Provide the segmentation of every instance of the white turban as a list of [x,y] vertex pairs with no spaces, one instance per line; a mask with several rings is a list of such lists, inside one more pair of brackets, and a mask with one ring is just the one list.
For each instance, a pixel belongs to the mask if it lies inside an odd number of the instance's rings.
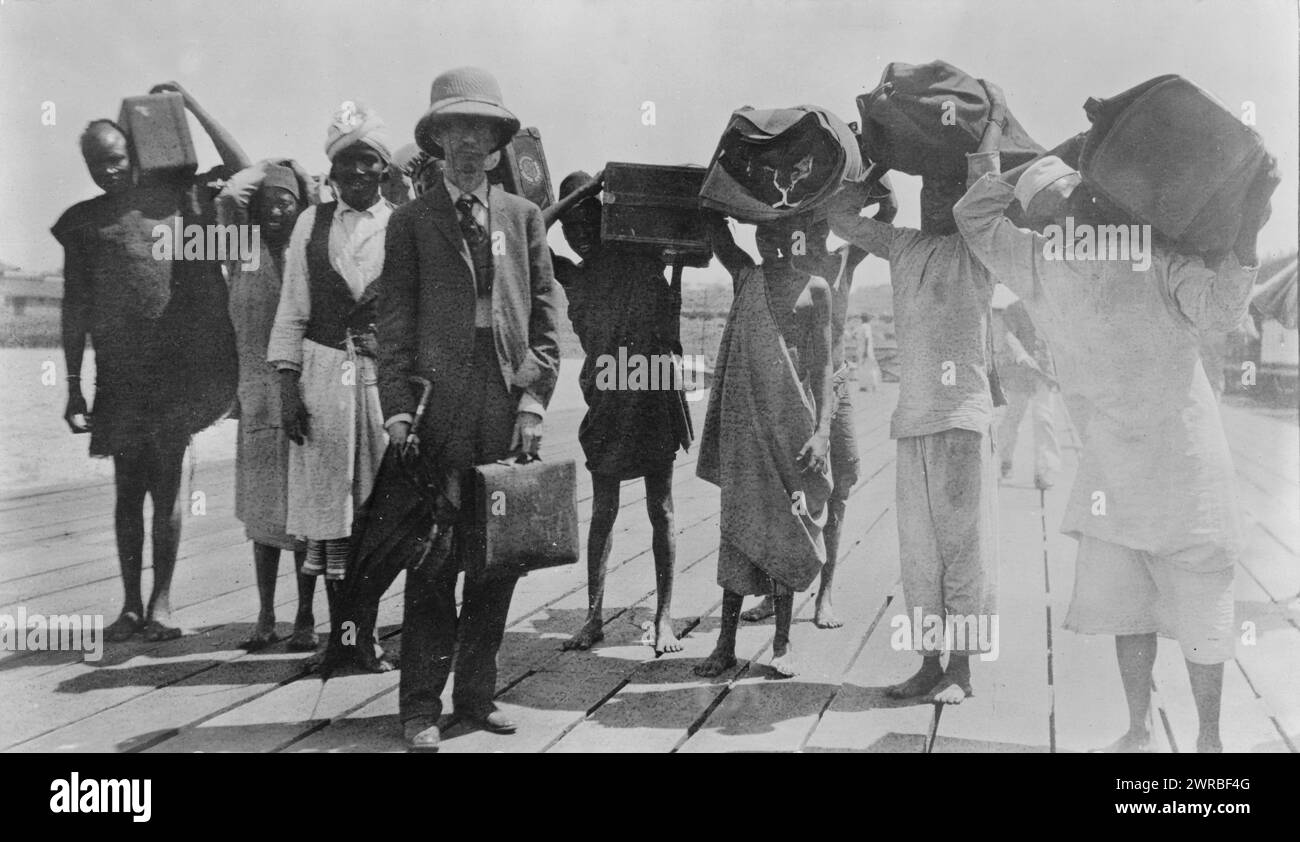
[[1014,189],[1014,194],[1022,209],[1027,210],[1030,202],[1042,189],[1063,178],[1073,177],[1076,185],[1081,178],[1078,172],[1067,165],[1057,156],[1046,156],[1039,159],[1026,168],[1018,180]]
[[362,104],[349,101],[343,103],[336,113],[328,129],[325,151],[331,162],[339,152],[358,142],[364,143],[376,151],[387,165],[392,159],[392,139],[391,134],[384,120],[376,113],[368,109]]

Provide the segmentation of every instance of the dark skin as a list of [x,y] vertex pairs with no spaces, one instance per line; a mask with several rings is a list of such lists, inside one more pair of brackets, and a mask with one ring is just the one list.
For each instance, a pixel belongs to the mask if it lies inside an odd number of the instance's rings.
[[[253,554],[260,609],[257,622],[251,636],[239,646],[249,651],[257,651],[277,641],[275,607],[275,592],[279,573],[280,547],[253,541]],[[254,198],[253,213],[273,254],[281,256],[303,206],[290,191],[278,187],[259,189]],[[318,644],[313,607],[316,577],[301,575],[301,569],[305,559],[305,550],[294,550],[294,558],[298,595],[298,606],[289,646],[291,651],[314,651]]]
[[[121,641],[142,630],[148,640],[162,640],[179,636],[180,631],[171,620],[170,591],[180,537],[181,519],[178,499],[185,448],[183,444],[155,445],[114,459],[116,501],[114,523],[125,596],[120,616],[104,631],[108,641]],[[63,418],[73,433],[89,433],[93,423],[81,388],[80,377],[86,342],[93,320],[93,301],[65,301],[61,332],[68,378],[68,399]],[[135,178],[131,167],[127,140],[119,130],[105,123],[94,123],[81,135],[81,149],[90,177],[107,195],[121,195],[134,188]],[[187,107],[210,136],[226,167],[240,170],[251,163],[233,138],[176,82],[155,86],[150,92],[173,91],[183,95]],[[153,551],[153,587],[146,610],[141,590],[144,534],[143,506],[146,495],[152,499],[154,510],[151,532]],[[85,288],[88,278],[76,277],[89,270],[78,254],[65,254],[65,267],[73,286]]]
[[[838,370],[845,362],[844,334],[855,268],[868,255],[865,251],[847,244],[822,261],[822,265],[805,266],[810,273],[835,280],[831,283],[832,318],[831,349],[832,372]],[[823,532],[827,554],[815,603],[814,624],[819,628],[830,629],[842,626],[833,609],[833,585],[838,557],[838,548],[846,505],[844,501],[833,498],[827,503],[830,508]],[[812,291],[807,286],[796,303],[796,314],[803,330],[808,330],[817,313],[812,305]],[[741,618],[748,622],[761,621],[776,614],[771,597],[764,597],[760,604],[742,613]],[[891,222],[898,210],[891,194],[880,201],[880,206],[873,218],[883,222]],[[823,224],[814,229],[812,237],[825,241],[827,227]]]
[[[825,260],[825,231],[807,220],[796,219],[782,223],[759,226],[757,237],[767,294],[777,326],[790,345],[800,334],[808,339],[799,349],[814,401],[815,430],[794,458],[803,471],[824,472],[828,460],[831,415],[834,405],[831,364],[833,302],[830,286],[824,278],[810,276],[806,270]],[[735,642],[743,595],[723,589],[722,625],[715,649],[694,671],[704,677],[715,677],[736,665]],[[789,637],[793,611],[793,593],[772,595],[776,619],[772,665],[780,675],[791,676],[799,672]],[[709,212],[706,219],[715,256],[732,275],[734,284],[738,284],[741,274],[755,265],[749,255],[737,246],[723,217]],[[803,311],[796,314],[796,305],[803,295],[808,299]],[[803,258],[797,265],[791,261],[796,257]],[[822,230],[821,241],[817,239],[817,230]]]
[[[358,142],[341,151],[332,162],[330,176],[337,188],[339,199],[356,210],[366,210],[381,200],[380,186],[387,173],[387,165],[379,154],[368,145]],[[296,444],[301,444],[310,436],[310,419],[301,395],[298,370],[280,369],[282,425],[286,436]]]
[[[672,468],[645,476],[646,508],[651,524],[657,600],[654,646],[657,654],[680,651],[682,646],[672,627],[671,609],[675,556],[675,539],[673,529]],[[593,506],[587,546],[589,607],[586,622],[573,638],[563,644],[564,649],[586,650],[603,638],[603,600],[607,561],[612,545],[611,534],[619,510],[620,483],[618,479],[593,474]],[[584,262],[593,258],[603,250],[600,231],[601,210],[599,203],[589,198],[601,189],[598,178],[577,192],[578,201],[564,203],[560,218],[564,235],[569,244]],[[544,213],[544,220],[551,221],[558,215]]]
[[[368,209],[381,200],[381,185],[388,176],[388,166],[380,154],[367,144],[357,142],[339,152],[332,161],[330,177],[335,186],[339,200],[358,210]],[[281,421],[286,437],[299,446],[310,436],[310,418],[302,398],[299,371],[283,369],[279,370],[281,393]],[[382,650],[373,641],[370,647],[357,647],[356,660],[363,669],[380,672],[392,669],[391,664],[381,660]],[[299,621],[295,623],[295,637],[300,639],[301,648],[308,648],[309,636],[301,624],[306,622],[301,599],[305,588],[302,578],[311,579],[314,592],[314,577],[299,576]],[[326,581],[326,594],[330,602],[332,619],[341,615],[341,582]],[[373,353],[371,347],[363,341],[357,353]],[[301,563],[296,557],[297,568],[301,571]],[[310,597],[306,603],[310,612]]]

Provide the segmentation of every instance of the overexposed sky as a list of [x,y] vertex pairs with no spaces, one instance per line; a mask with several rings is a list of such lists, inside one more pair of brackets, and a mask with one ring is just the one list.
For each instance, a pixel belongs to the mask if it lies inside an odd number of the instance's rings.
[[[498,76],[508,107],[542,134],[554,184],[574,168],[593,172],[609,160],[706,164],[733,108],[823,104],[847,121],[858,120],[854,97],[874,87],[888,61],[918,63],[940,58],[1002,85],[1014,113],[1035,139],[1048,148],[1087,126],[1081,105],[1088,96],[1109,96],[1161,73],[1180,73],[1213,92],[1235,112],[1246,100],[1254,103],[1259,130],[1285,175],[1261,244],[1264,253],[1295,249],[1297,234],[1298,113],[1297,12],[1296,0],[870,0],[708,0],[515,0],[356,0],[175,0],[2,0],[0,9],[0,260],[31,270],[58,268],[63,255],[47,229],[67,206],[97,193],[80,158],[77,137],[90,119],[117,116],[121,99],[170,78],[182,83],[233,132],[253,159],[289,155],[317,173],[328,167],[322,148],[328,118],[342,100],[361,100],[381,112],[403,144],[427,105],[430,82],[441,71],[464,64],[484,65]],[[918,224],[919,180],[896,176],[903,224]],[[888,280],[883,262],[866,261],[858,279],[872,284]],[[199,145],[201,168],[217,162],[206,138]],[[655,102],[656,125],[642,125],[642,103]],[[45,102],[55,104],[56,125],[41,124]]]

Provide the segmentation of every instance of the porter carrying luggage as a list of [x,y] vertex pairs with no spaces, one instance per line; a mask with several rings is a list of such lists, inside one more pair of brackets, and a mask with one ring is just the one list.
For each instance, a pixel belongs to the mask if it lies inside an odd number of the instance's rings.
[[1080,171],[1087,186],[1121,212],[1151,226],[1177,249],[1192,254],[1222,254],[1231,248],[1238,234],[1245,197],[1268,157],[1262,138],[1206,91],[1178,75],[1159,76],[1109,99],[1090,98],[1083,108],[1092,124],[1080,154]]
[[764,223],[803,214],[824,215],[823,207],[844,181],[860,182],[865,172],[856,135],[844,122],[823,107],[809,106],[770,110],[741,109],[733,113],[723,133],[713,157],[699,198],[702,205],[746,223]]

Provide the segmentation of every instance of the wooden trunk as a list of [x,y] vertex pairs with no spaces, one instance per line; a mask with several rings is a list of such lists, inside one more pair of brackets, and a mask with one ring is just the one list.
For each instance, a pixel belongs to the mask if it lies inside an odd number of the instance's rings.
[[611,162],[605,166],[602,199],[601,241],[623,248],[643,249],[659,254],[666,250],[677,253],[683,266],[708,267],[712,253],[700,208],[698,196],[706,174],[705,168],[697,166],[673,166]]

